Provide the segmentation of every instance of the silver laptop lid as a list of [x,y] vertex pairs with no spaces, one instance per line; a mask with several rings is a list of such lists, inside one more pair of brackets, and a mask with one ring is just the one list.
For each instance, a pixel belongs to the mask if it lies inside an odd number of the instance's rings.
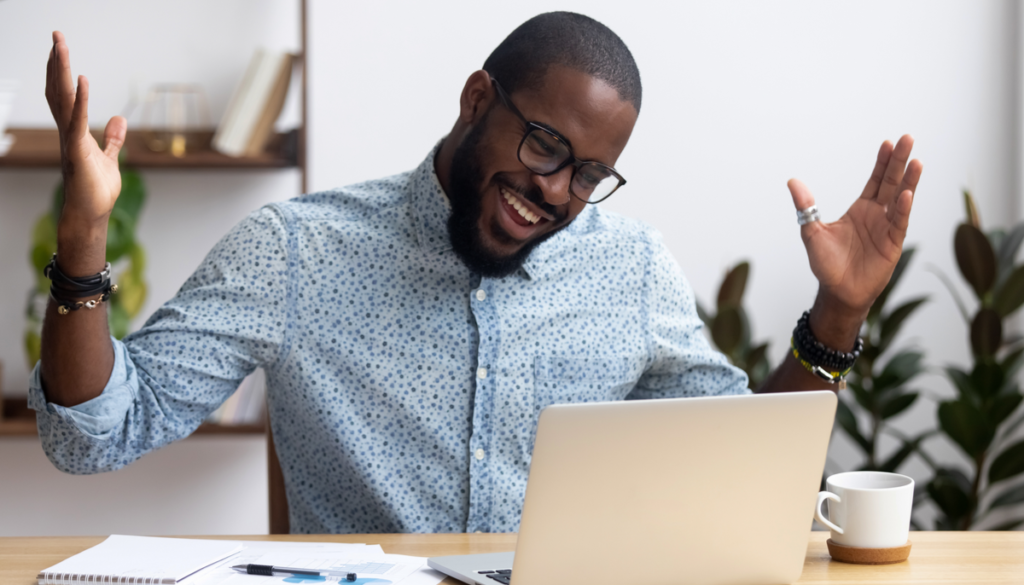
[[539,423],[513,568],[514,582],[536,585],[575,583],[597,585],[629,583],[660,584],[693,583],[716,584],[793,583],[801,573],[836,406],[836,396],[828,391],[781,394],[563,405],[545,408]]

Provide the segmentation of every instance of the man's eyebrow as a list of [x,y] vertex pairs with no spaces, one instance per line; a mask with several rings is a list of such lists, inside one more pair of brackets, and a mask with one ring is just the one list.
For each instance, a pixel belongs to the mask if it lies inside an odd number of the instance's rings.
[[565,142],[571,149],[572,146],[571,141],[555,128],[552,126],[543,122],[537,121],[530,121],[533,123],[543,127],[557,136],[561,140]]

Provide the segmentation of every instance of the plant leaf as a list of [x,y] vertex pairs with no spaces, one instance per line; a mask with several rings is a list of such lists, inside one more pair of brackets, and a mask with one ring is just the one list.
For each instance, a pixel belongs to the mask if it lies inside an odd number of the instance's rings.
[[956,231],[954,239],[955,254],[961,273],[972,287],[979,299],[983,299],[990,290],[995,281],[996,275],[996,257],[989,240],[978,228],[969,224],[961,224]]
[[1024,264],[1014,269],[1000,285],[996,288],[993,300],[992,308],[1003,317],[1010,315],[1024,304]]
[[713,319],[711,328],[712,338],[719,350],[726,354],[731,355],[741,342],[743,335],[742,319],[738,309],[734,306],[729,306],[719,310],[718,314]]
[[1024,519],[1017,519],[1015,520],[1011,520],[987,529],[985,530],[996,531],[1007,531],[1012,530],[1024,523]]
[[972,349],[975,355],[982,358],[992,358],[999,349],[1002,343],[1002,317],[995,311],[988,308],[981,308],[975,316],[971,326],[971,341]]
[[962,399],[975,396],[977,392],[973,385],[969,374],[953,366],[948,366],[944,369],[950,379],[956,387]]
[[868,320],[872,321],[882,313],[885,304],[893,289],[895,288],[916,251],[915,247],[908,247],[903,250],[901,255],[886,286],[876,299],[869,311]]
[[728,271],[720,287],[717,299],[717,306],[720,313],[724,307],[736,307],[741,304],[748,278],[750,267],[749,262],[743,261]]
[[889,345],[902,326],[903,322],[918,308],[928,300],[927,297],[920,297],[904,303],[894,310],[887,316],[882,321],[880,332],[880,338],[878,346],[880,351],[884,351]]
[[1004,421],[1016,410],[1024,398],[1020,393],[1016,392],[998,395],[994,398],[988,408],[988,415],[991,422],[998,427]]
[[859,445],[866,454],[870,452],[871,447],[869,442],[860,432],[857,425],[856,417],[845,401],[840,399],[837,403],[836,420],[847,435]]
[[875,394],[880,394],[887,390],[901,386],[923,371],[921,363],[923,359],[923,353],[911,350],[905,350],[892,357],[875,379],[873,389]]
[[1024,222],[1014,227],[1011,231],[1002,241],[998,247],[998,259],[999,271],[1004,274],[1008,273],[1013,266],[1016,258],[1017,253],[1024,239]]
[[1024,472],[1024,440],[1022,440],[1004,450],[993,460],[988,472],[988,481],[992,483],[1010,478]]
[[1024,363],[1020,358],[1024,353],[1024,347],[1020,347],[1007,355],[1000,364],[1006,379],[1013,379],[1020,368]]
[[1010,488],[1004,491],[992,501],[989,507],[990,509],[1018,504],[1024,502],[1024,484],[1023,484]]
[[893,417],[907,409],[915,402],[918,397],[918,393],[906,393],[895,396],[884,403],[881,408],[880,415],[883,420]]
[[980,221],[980,215],[979,215],[972,195],[968,189],[963,189],[962,193],[964,198],[966,222],[972,226],[980,230],[981,226]]
[[994,437],[994,428],[983,414],[970,402],[962,400],[942,402],[938,409],[938,416],[941,427],[946,434],[964,450],[971,459],[975,459],[988,448]]
[[[902,446],[892,455],[881,464],[877,470],[893,473],[905,460],[912,453],[918,448],[922,440],[934,433],[932,432],[925,432],[920,435],[911,441],[904,441]],[[920,494],[920,484],[915,484],[915,498]]]
[[934,477],[927,486],[927,492],[935,504],[946,516],[951,527],[959,524],[961,519],[965,517],[973,508],[970,496],[970,484],[964,485],[966,479],[960,471],[944,468],[937,471]]
[[1004,377],[1002,368],[997,364],[985,361],[979,361],[975,366],[971,373],[971,386],[975,391],[975,395],[970,397],[975,404],[983,404],[989,399],[999,394],[1003,387],[1006,381]]
[[938,268],[930,264],[926,266],[926,270],[936,275],[940,281],[950,294],[954,301],[964,321],[969,325],[971,320],[965,305],[949,277]]

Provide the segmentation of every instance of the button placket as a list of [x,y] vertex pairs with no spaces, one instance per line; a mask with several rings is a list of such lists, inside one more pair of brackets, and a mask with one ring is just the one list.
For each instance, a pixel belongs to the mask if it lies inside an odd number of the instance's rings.
[[491,525],[492,507],[492,471],[488,455],[494,435],[493,424],[495,372],[490,370],[496,362],[500,345],[499,320],[488,290],[493,290],[489,279],[481,279],[480,286],[469,291],[469,305],[477,326],[477,360],[475,374],[475,395],[473,411],[473,426],[469,444],[470,472],[469,512],[466,527],[467,531],[482,529],[487,531]]

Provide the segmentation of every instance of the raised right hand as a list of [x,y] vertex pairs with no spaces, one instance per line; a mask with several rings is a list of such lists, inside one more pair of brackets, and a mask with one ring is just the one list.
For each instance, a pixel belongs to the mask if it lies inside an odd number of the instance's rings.
[[[77,92],[72,80],[68,46],[62,33],[56,30],[53,34],[53,46],[47,65],[46,97],[59,132],[65,200],[58,228],[59,239],[67,243],[74,241],[77,245],[96,246],[101,233],[104,249],[107,222],[121,189],[118,155],[126,137],[127,123],[123,117],[115,116],[107,123],[104,135],[105,148],[101,148],[89,132],[87,111],[89,92],[88,81],[85,76],[78,76]],[[97,260],[93,252],[84,264],[81,270],[90,270]],[[62,268],[78,271],[70,266],[64,266],[67,254],[60,250]],[[105,251],[99,250],[100,257]]]

